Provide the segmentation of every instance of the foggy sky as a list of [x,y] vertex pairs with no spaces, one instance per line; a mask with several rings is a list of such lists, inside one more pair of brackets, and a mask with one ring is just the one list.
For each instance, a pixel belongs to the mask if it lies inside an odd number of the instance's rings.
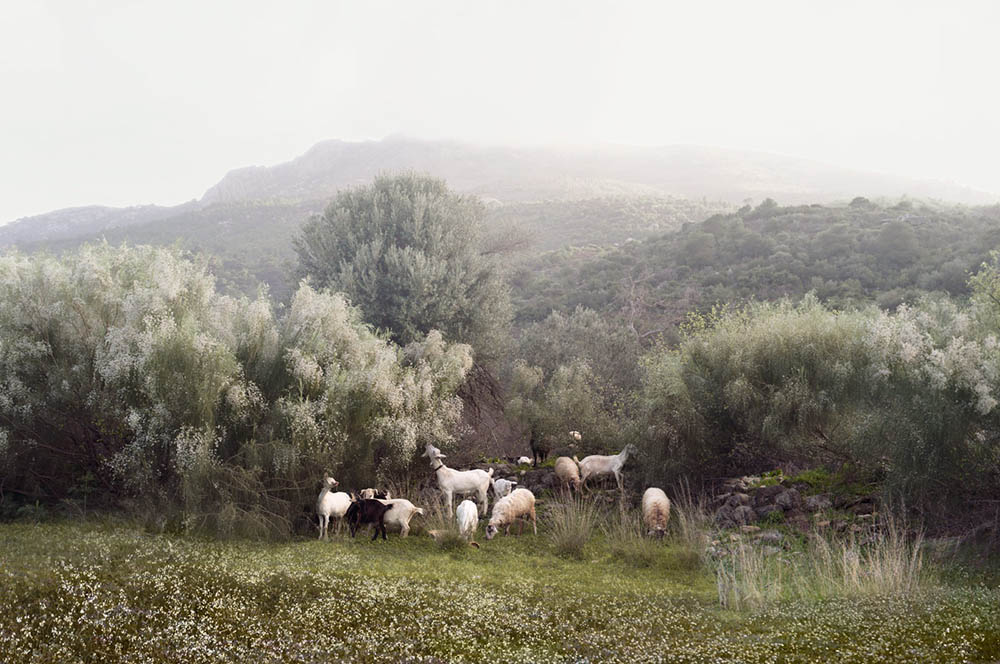
[[0,0],[0,222],[74,205],[173,204],[199,196],[233,167],[287,161],[322,139],[366,139],[400,133],[421,138],[450,138],[488,143],[545,144],[607,142],[643,145],[697,144],[785,153],[855,168],[951,181],[1000,193],[1000,88],[998,84],[1000,3],[986,2],[607,2],[424,2],[291,2],[97,1],[35,2]]

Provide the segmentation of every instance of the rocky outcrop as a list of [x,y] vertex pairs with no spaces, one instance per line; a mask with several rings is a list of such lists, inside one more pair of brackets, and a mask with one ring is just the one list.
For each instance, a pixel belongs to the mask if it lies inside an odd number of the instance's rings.
[[[712,501],[715,523],[722,528],[747,528],[759,523],[780,523],[805,531],[831,525],[831,520],[825,517],[830,510],[835,509],[852,514],[857,518],[868,518],[875,513],[875,499],[871,496],[836,496],[826,493],[808,494],[813,489],[807,484],[784,481],[759,487],[759,478],[744,477],[730,480],[724,484],[724,491]],[[843,528],[842,520],[833,520],[837,527]]]

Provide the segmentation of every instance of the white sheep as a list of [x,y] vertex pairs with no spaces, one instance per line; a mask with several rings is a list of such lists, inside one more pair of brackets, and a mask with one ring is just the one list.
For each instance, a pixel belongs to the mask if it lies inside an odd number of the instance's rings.
[[474,537],[478,524],[478,509],[475,503],[467,499],[461,502],[457,508],[456,513],[459,533],[472,544],[474,541]]
[[644,493],[642,499],[642,511],[644,522],[648,528],[647,535],[663,538],[670,515],[670,502],[662,489],[655,487],[648,487]]
[[[501,499],[495,503],[492,514],[486,529],[486,540],[491,540],[502,527],[507,535],[509,532],[510,525],[520,517],[530,517],[533,527],[533,531],[537,536],[537,528],[535,508],[535,498],[531,491],[523,488],[518,488],[509,495]],[[523,520],[520,529],[523,533]]]
[[533,462],[532,461],[529,457],[525,456],[522,456],[517,459],[517,465],[529,465]]
[[624,490],[623,484],[622,469],[630,454],[634,454],[636,450],[635,446],[630,443],[618,454],[609,456],[603,455],[591,455],[578,462],[581,476],[581,487],[585,487],[588,478],[613,473],[619,489],[623,494]]
[[494,479],[492,483],[494,494],[497,499],[501,498],[509,494],[516,486],[518,482],[505,479]]
[[351,496],[344,492],[334,492],[333,490],[339,483],[332,477],[327,476],[324,480],[324,485],[318,497],[316,509],[319,522],[319,539],[328,539],[328,525],[331,517],[337,519],[337,529],[339,533],[341,521],[352,501]]
[[560,483],[560,487],[564,491],[580,490],[581,482],[578,461],[574,458],[562,456],[557,458],[555,465],[555,474]]
[[415,514],[424,515],[424,510],[415,506],[412,502],[406,499],[398,498],[394,499],[388,498],[386,499],[378,499],[383,505],[391,505],[393,508],[386,512],[384,518],[384,523],[386,527],[399,528],[402,537],[407,537],[410,529],[409,525],[410,521]]
[[457,471],[447,467],[441,459],[447,457],[439,449],[428,443],[422,456],[429,457],[431,466],[435,471],[438,484],[447,504],[448,518],[453,516],[453,499],[455,494],[470,494],[475,493],[480,507],[480,513],[485,516],[487,512],[488,504],[487,493],[493,477],[494,469],[490,468],[488,472],[478,469],[463,471]]

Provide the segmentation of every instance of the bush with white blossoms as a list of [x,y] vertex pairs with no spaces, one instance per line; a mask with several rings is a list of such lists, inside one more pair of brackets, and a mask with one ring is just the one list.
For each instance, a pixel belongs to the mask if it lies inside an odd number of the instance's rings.
[[371,481],[375,474],[407,466],[424,442],[447,443],[460,414],[460,401],[453,395],[472,363],[469,346],[446,343],[436,331],[402,349],[371,330],[342,296],[301,285],[284,315],[278,316],[265,291],[254,300],[220,295],[204,265],[162,248],[95,245],[59,257],[10,253],[0,258],[0,468],[4,489],[32,499],[62,498],[90,472],[108,496],[150,497],[177,507],[188,527],[228,530],[217,515],[229,511],[237,521],[247,514],[258,517],[256,530],[287,533],[301,505],[314,500],[316,478],[327,472],[349,481]]
[[693,319],[678,350],[657,350],[646,357],[643,393],[647,451],[657,462],[649,466],[658,479],[685,474],[740,472],[754,466],[766,467],[778,460],[846,462],[885,482],[882,486],[911,502],[924,505],[1000,487],[1000,408],[1000,346],[991,328],[978,322],[975,314],[946,299],[929,299],[890,313],[873,309],[849,312],[829,310],[809,295],[799,303],[754,304],[746,308]]

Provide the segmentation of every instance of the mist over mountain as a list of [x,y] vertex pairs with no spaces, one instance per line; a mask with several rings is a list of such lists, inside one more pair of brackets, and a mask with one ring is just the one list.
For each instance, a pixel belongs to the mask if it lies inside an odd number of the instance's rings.
[[486,147],[451,141],[424,141],[394,137],[379,141],[359,142],[323,141],[292,161],[270,167],[253,167],[233,170],[202,196],[203,203],[270,198],[301,200],[332,197],[340,188],[366,183],[383,171],[417,170],[445,178],[453,189],[507,202],[581,199],[624,194],[650,194],[716,199],[732,203],[769,197],[791,204],[849,199],[855,196],[933,198],[968,204],[983,204],[999,201],[999,196],[945,183],[851,170],[802,159],[771,154],[695,146],[641,147],[612,146],[548,148]]

